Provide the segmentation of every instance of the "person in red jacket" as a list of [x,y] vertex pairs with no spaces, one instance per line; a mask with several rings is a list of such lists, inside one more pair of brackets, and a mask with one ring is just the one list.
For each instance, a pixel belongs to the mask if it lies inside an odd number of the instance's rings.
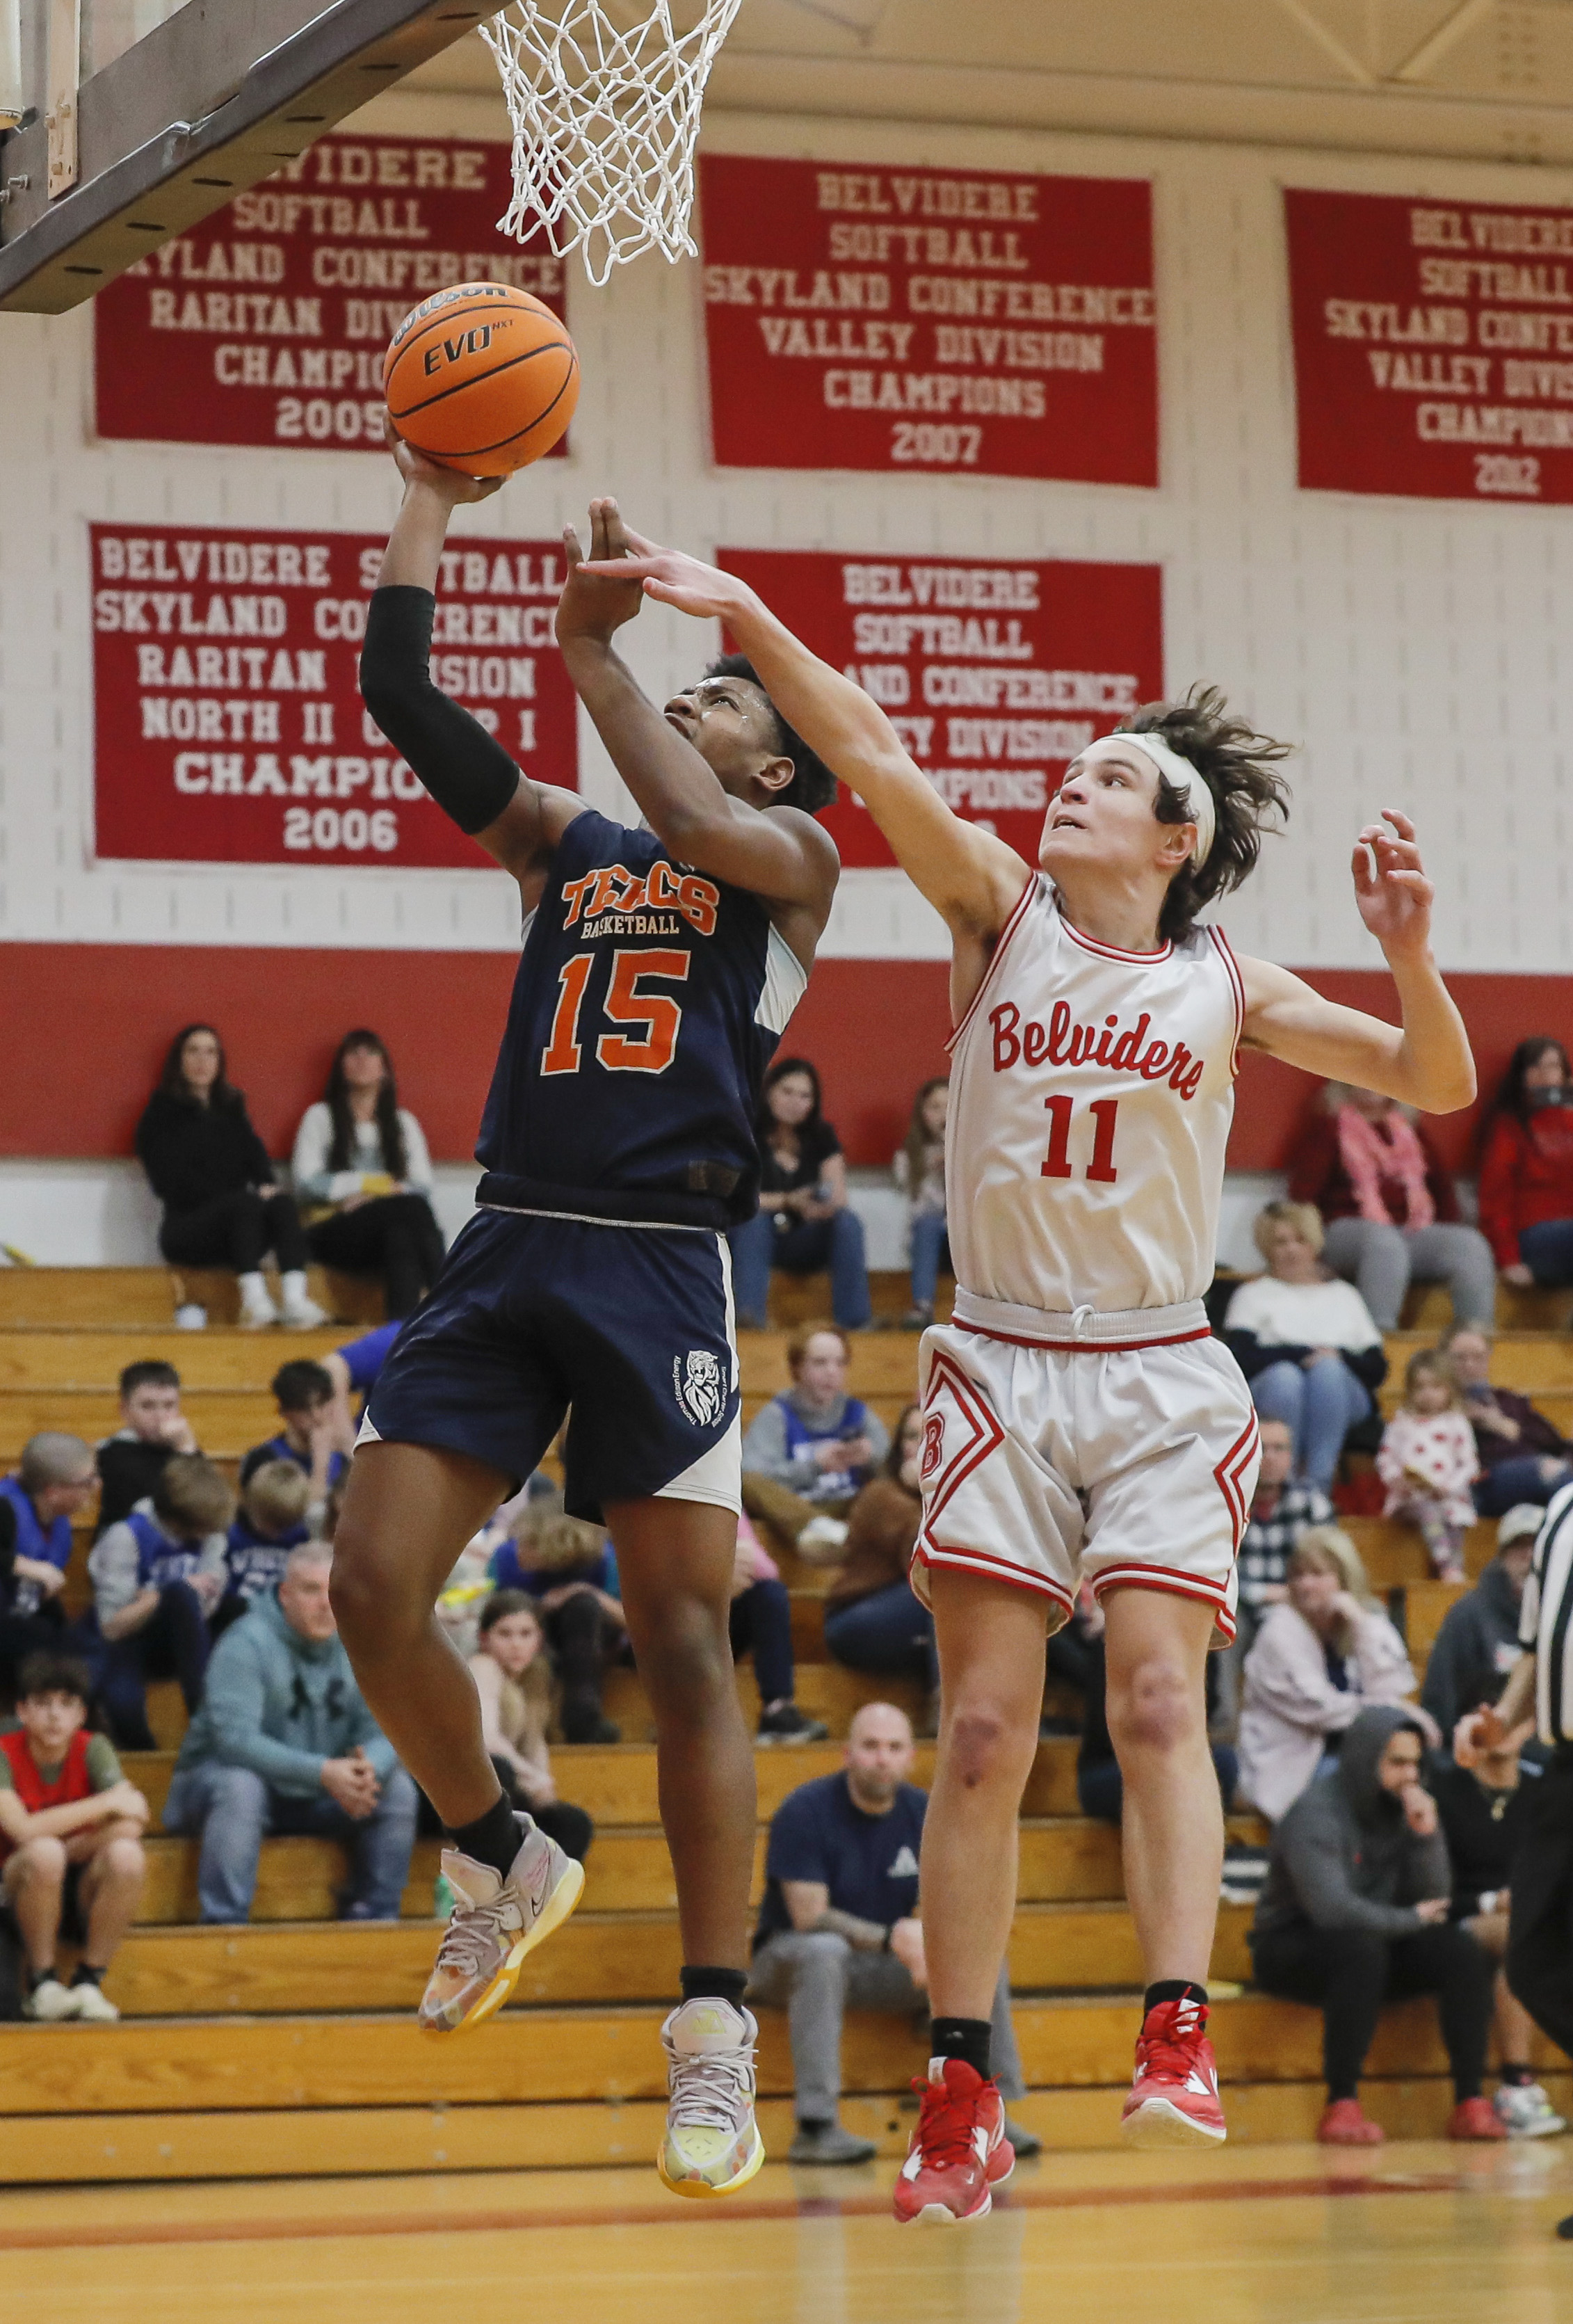
[[1522,1041],[1514,1051],[1486,1128],[1479,1182],[1480,1220],[1505,1282],[1520,1286],[1561,1287],[1573,1284],[1573,1071],[1566,1047],[1553,1037],[1539,1036]]
[[1455,1185],[1428,1132],[1394,1102],[1376,1093],[1329,1082],[1290,1160],[1289,1198],[1315,1204],[1328,1228],[1322,1259],[1336,1274],[1356,1285],[1381,1331],[1394,1331],[1410,1282],[1446,1282],[1450,1294],[1455,1324],[1489,1327],[1494,1320],[1495,1277],[1490,1245],[1477,1229],[1462,1221]]

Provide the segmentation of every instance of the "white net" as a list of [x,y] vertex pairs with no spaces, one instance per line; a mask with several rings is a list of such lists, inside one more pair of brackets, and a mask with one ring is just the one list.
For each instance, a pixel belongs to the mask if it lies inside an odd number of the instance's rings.
[[513,199],[501,228],[523,240],[542,222],[558,255],[580,246],[591,281],[603,285],[613,265],[658,246],[670,261],[695,252],[687,226],[694,197],[694,156],[704,93],[713,61],[742,0],[702,0],[674,23],[672,0],[620,10],[623,23],[602,0],[515,0],[482,32],[498,62],[513,129]]

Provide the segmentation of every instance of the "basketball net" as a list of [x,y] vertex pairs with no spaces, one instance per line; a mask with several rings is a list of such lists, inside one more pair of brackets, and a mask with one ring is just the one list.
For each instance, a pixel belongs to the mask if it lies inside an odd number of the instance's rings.
[[514,0],[481,32],[499,65],[513,130],[513,198],[501,228],[523,241],[541,224],[559,256],[579,246],[591,282],[604,285],[612,266],[657,245],[671,262],[697,253],[687,230],[694,193],[694,155],[704,88],[715,55],[742,0],[704,0],[688,31],[673,23],[672,0],[659,0],[639,21],[621,32],[602,0]]

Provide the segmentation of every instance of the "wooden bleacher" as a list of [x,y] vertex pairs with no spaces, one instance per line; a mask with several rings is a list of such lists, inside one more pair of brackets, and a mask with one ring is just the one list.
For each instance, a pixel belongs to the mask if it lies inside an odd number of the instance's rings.
[[[658,1826],[649,1706],[634,1673],[615,1673],[606,1695],[622,1745],[557,1748],[559,1786],[597,1820],[584,1904],[567,1932],[529,1960],[515,2006],[474,2040],[420,2037],[410,2015],[431,1960],[436,1844],[419,1845],[398,1925],[373,1927],[332,1919],[344,1860],[330,1842],[266,1842],[253,1924],[213,1931],[196,1924],[195,1845],[152,1831],[143,1914],[107,1983],[125,2018],[120,2027],[0,2026],[0,2172],[13,2183],[506,2168],[645,2161],[655,2151],[661,2112],[660,2016],[676,1989],[679,1951],[670,1866]],[[1139,1961],[1123,1892],[1117,1833],[1078,1816],[1072,1742],[1043,1743],[1025,1802],[1012,1975],[1030,2093],[1018,2112],[1054,2146],[1110,2145],[1128,2068]],[[162,1269],[0,1269],[0,1453],[9,1462],[38,1426],[102,1435],[116,1424],[115,1375],[133,1356],[162,1355],[178,1364],[202,1443],[228,1466],[275,1425],[266,1382],[287,1355],[325,1352],[347,1333],[174,1330],[175,1284]],[[1224,1906],[1214,1960],[1215,2035],[1236,2138],[1308,2137],[1321,2106],[1315,2014],[1234,1989],[1249,1976],[1246,1910]],[[1388,2013],[1374,2052],[1366,2103],[1392,2134],[1434,2135],[1451,2103],[1432,2011],[1423,2003]],[[906,2079],[923,2064],[918,2032],[901,2022],[854,2016],[847,2024],[845,2120],[895,2154],[909,2135]],[[1350,1520],[1373,1582],[1403,1618],[1418,1668],[1455,1591],[1431,1582],[1413,1530],[1369,1518]],[[860,1702],[902,1689],[863,1681],[824,1658],[822,1572],[787,1558],[802,1702],[841,1736]],[[1509,1299],[1497,1347],[1497,1376],[1573,1420],[1573,1347],[1557,1333],[1566,1315]],[[786,1384],[785,1327],[825,1312],[825,1285],[784,1286],[775,1329],[741,1343],[746,1411]],[[888,1331],[856,1342],[852,1386],[890,1423],[913,1393],[916,1340]],[[761,1883],[765,1822],[788,1788],[840,1763],[834,1744],[758,1754],[760,1822],[753,1883]],[[790,2064],[781,2014],[765,2012],[760,2058],[761,2121],[774,2152],[790,2135]],[[173,1688],[149,1697],[161,1751],[127,1756],[127,1772],[161,1808],[184,1719]],[[318,1280],[313,1294],[353,1325],[365,1320],[336,1284]],[[1475,1527],[1467,1548],[1471,1575],[1490,1557],[1493,1528]],[[69,1603],[84,1604],[87,1523],[78,1536]],[[882,1313],[899,1311],[905,1286],[894,1278],[876,1286]],[[1394,1369],[1430,1332],[1394,1335]],[[758,1699],[746,1668],[739,1687],[750,1719]],[[1242,1818],[1235,1836],[1259,1840],[1260,1825]],[[922,1746],[917,1779],[928,1780],[933,1747]],[[1554,2094],[1569,2096],[1568,2077],[1548,2074]]]

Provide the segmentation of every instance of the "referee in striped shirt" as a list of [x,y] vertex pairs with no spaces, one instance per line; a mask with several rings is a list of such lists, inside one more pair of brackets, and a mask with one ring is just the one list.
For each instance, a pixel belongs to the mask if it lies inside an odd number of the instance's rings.
[[[1455,1733],[1455,1757],[1469,1766],[1477,1748],[1538,1736],[1552,1751],[1543,1775],[1529,1792],[1526,1815],[1512,1868],[1509,1938],[1505,1964],[1508,1987],[1550,2039],[1573,2056],[1573,1487],[1564,1485],[1549,1504],[1522,1600],[1519,1637],[1523,1651],[1495,1708],[1477,1711],[1461,1720]],[[1572,2214],[1559,2226],[1559,2236],[1573,2241]]]

